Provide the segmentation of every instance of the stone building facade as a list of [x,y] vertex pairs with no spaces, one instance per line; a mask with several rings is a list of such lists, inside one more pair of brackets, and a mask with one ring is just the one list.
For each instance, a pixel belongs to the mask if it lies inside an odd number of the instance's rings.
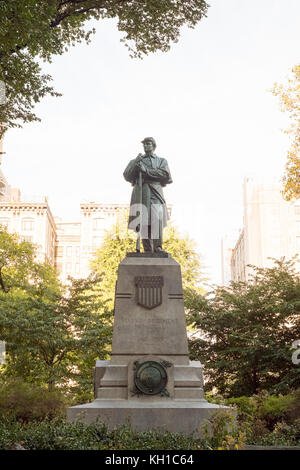
[[289,260],[296,254],[300,252],[300,200],[296,201],[286,201],[282,198],[280,184],[256,183],[253,179],[247,178],[244,182],[243,193],[244,191],[244,206],[243,229],[233,249],[231,259],[231,279],[235,281],[243,281],[248,280],[252,269],[247,265],[251,264],[261,267],[271,267],[273,264],[272,258],[278,259],[284,257]]
[[91,202],[93,203],[81,204],[80,209],[81,239],[81,277],[86,277],[90,271],[90,262],[96,251],[101,245],[105,236],[106,231],[110,229],[117,221],[118,217],[128,211],[129,207],[127,204],[99,204]]
[[16,232],[25,240],[37,245],[38,249],[38,259],[41,261],[47,261],[54,266],[55,260],[56,228],[54,220],[46,198],[40,202],[11,201],[0,201],[0,224],[6,226],[10,232]]
[[241,230],[234,230],[230,233],[229,233],[222,237],[221,244],[221,273],[222,285],[228,285],[231,280],[231,259],[235,244],[238,237],[240,236]]
[[105,236],[105,232],[110,229],[117,220],[118,214],[128,210],[128,205],[116,204],[99,204],[93,202],[80,205],[80,221],[76,222],[65,222],[56,217],[56,246],[55,265],[63,282],[67,281],[68,275],[77,278],[84,278],[88,276],[90,272],[90,261],[93,257],[96,251],[101,245]]

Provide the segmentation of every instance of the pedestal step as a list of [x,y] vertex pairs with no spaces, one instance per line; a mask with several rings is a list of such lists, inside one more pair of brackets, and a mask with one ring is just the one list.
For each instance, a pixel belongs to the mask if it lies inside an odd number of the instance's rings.
[[219,410],[228,408],[209,403],[205,400],[175,400],[145,403],[138,400],[105,400],[97,399],[94,402],[69,408],[67,412],[67,417],[69,421],[73,421],[77,419],[89,424],[95,422],[97,419],[107,425],[109,429],[113,429],[119,425],[127,423],[134,429],[141,432],[155,429],[161,431],[167,431],[181,433],[188,435],[194,433],[201,436],[201,427],[206,419],[207,421],[213,414]]

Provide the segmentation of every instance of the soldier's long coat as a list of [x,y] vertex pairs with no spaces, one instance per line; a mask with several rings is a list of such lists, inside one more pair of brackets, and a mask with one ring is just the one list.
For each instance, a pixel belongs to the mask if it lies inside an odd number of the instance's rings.
[[[168,184],[173,183],[168,165],[167,160],[154,155],[149,156],[145,155],[142,158],[142,175],[143,179],[142,192],[142,203],[147,209],[147,222],[143,215],[143,224],[147,224],[150,226],[153,220],[151,222],[151,215],[155,214],[154,217],[159,217],[162,227],[166,226],[168,218],[166,203],[164,197],[162,188]],[[128,164],[123,174],[126,181],[132,183],[133,187],[130,204],[130,208],[140,203],[139,172],[140,170],[136,167],[134,158]],[[129,228],[135,231],[134,221],[137,220],[135,210],[131,210],[129,217]],[[153,212],[153,206],[155,209]]]

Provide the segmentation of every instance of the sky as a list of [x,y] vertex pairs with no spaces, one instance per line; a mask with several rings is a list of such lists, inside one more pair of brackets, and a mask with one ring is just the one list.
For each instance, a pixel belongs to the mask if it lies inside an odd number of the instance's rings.
[[221,239],[224,235],[242,227],[243,210],[242,189],[244,177],[250,176],[266,181],[281,181],[290,138],[282,130],[288,126],[288,117],[280,111],[278,99],[269,91],[275,82],[284,82],[291,68],[300,61],[300,0],[210,0],[208,14],[194,29],[183,28],[178,43],[173,44],[169,52],[151,54],[142,60],[130,58],[128,51],[120,41],[121,36],[113,19],[92,23],[97,31],[89,45],[79,44],[62,56],[54,57],[51,64],[43,64],[43,70],[52,75],[54,88],[64,96],[57,98],[46,97],[36,107],[35,112],[43,121],[26,125],[21,129],[9,130],[5,137],[2,170],[10,184],[28,195],[42,194],[47,195],[52,213],[68,221],[78,221],[81,202],[116,203],[130,203],[131,186],[123,179],[123,172],[128,162],[142,151],[141,139],[152,135],[157,141],[156,155],[167,158],[174,183],[164,189],[166,202],[173,205],[173,222],[183,234],[187,234],[196,242],[197,250],[202,256],[211,283],[221,283]]

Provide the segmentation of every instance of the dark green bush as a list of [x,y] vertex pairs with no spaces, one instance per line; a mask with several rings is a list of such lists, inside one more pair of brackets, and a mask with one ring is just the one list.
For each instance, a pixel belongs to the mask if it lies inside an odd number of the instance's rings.
[[290,446],[300,446],[300,418],[291,424],[284,422],[280,422],[276,424],[272,432],[257,432],[252,434],[252,436],[249,436],[248,441],[249,444],[261,445]]
[[289,411],[295,400],[295,397],[292,395],[278,395],[280,396],[269,395],[264,398],[259,404],[258,402],[257,413],[258,417],[266,421],[267,426],[272,429],[277,422],[285,417],[288,411]]
[[239,449],[243,447],[244,443],[262,445],[300,445],[300,405],[299,401],[300,391],[284,396],[275,396],[264,393],[251,397],[243,397],[227,399],[218,398],[218,402],[236,407],[238,426],[233,425],[232,418],[225,413],[219,413],[212,417],[208,428],[213,430],[213,434],[207,433],[202,439],[168,432],[163,433],[156,431],[139,433],[134,431],[127,425],[122,426],[110,432],[102,423],[87,425],[79,422],[75,423],[69,423],[63,418],[66,404],[62,395],[57,392],[51,393],[39,386],[35,386],[19,381],[0,384],[0,449],[14,449],[20,446],[26,449],[35,450],[47,449],[52,450],[132,450],[147,449],[151,450],[210,449]]
[[256,409],[255,405],[251,399],[251,398],[246,396],[242,396],[242,397],[226,399],[225,402],[227,405],[234,406],[237,408],[239,416],[242,417],[253,417],[255,413]]
[[267,445],[300,445],[299,428],[300,424],[300,390],[287,395],[271,395],[267,392],[263,392],[257,395],[250,397],[244,397],[225,399],[224,404],[236,406],[237,411],[237,416],[239,427],[246,435],[248,444]]
[[99,423],[88,425],[79,422],[75,423],[69,423],[65,420],[57,418],[53,420],[46,420],[39,422],[22,423],[11,419],[5,419],[0,422],[0,449],[15,449],[17,445],[21,445],[24,449],[33,450],[137,450],[145,449],[152,450],[166,450],[173,449],[178,450],[182,449],[186,450],[199,449],[204,448],[205,444],[202,440],[178,434],[166,432],[162,433],[155,431],[138,433],[134,431],[128,426],[124,425],[113,431],[109,431],[105,425]]
[[224,399],[222,403],[228,405],[237,407],[239,419],[256,418],[263,420],[271,431],[273,427],[279,420],[284,419],[290,416],[290,419],[300,417],[300,389],[295,392],[287,395],[272,395],[267,392],[263,392],[257,395],[250,397],[245,396],[234,398]]
[[66,404],[64,396],[59,391],[50,392],[45,388],[40,386],[27,383],[19,379],[15,379],[10,381],[0,383],[0,415],[11,415],[16,419],[25,422],[36,420],[41,420],[47,418],[53,418],[56,416],[63,416],[65,412],[65,408]]

